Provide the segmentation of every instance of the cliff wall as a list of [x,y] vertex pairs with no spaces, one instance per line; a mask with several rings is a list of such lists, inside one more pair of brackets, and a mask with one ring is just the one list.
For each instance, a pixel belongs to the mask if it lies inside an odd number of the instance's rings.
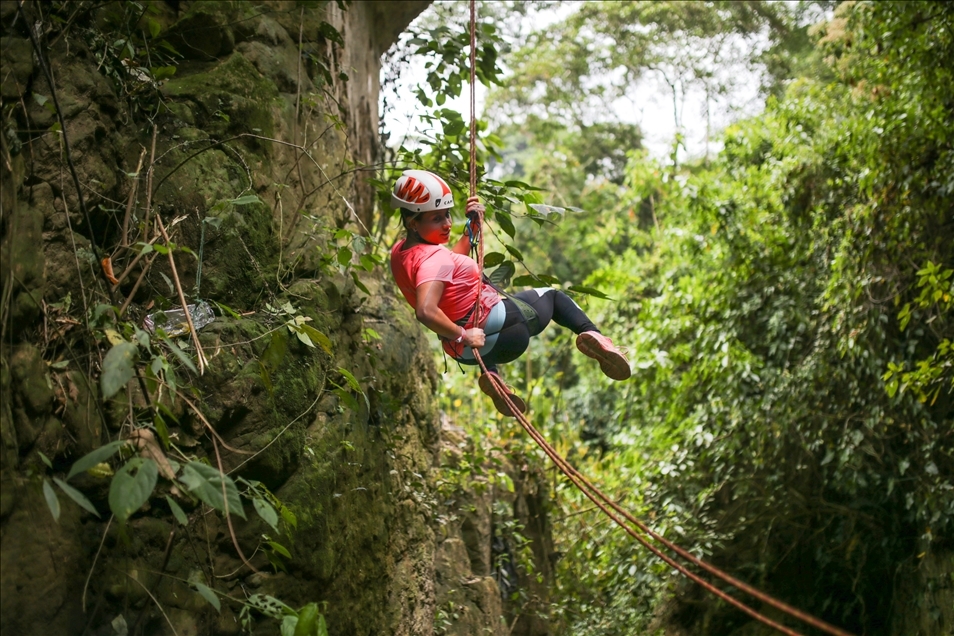
[[[307,623],[305,607],[314,602],[331,634],[503,634],[516,617],[517,633],[545,633],[545,621],[521,619],[501,601],[499,559],[493,556],[495,487],[462,490],[461,502],[443,500],[436,485],[468,442],[438,414],[432,397],[440,389],[425,336],[383,275],[373,250],[374,193],[369,180],[379,159],[377,103],[380,55],[428,2],[201,2],[17,3],[0,1],[2,40],[2,335],[0,347],[0,557],[0,626],[4,634],[275,634],[284,615]],[[180,296],[213,309],[214,320],[191,336],[144,329],[146,318],[180,305]],[[509,468],[515,488],[500,498],[520,523],[544,525],[546,494],[534,478]],[[122,449],[69,476],[77,460],[122,439]]]

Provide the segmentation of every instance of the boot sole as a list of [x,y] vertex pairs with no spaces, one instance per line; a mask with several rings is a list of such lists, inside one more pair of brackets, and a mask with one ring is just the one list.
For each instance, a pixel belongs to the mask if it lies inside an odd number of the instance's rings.
[[[487,375],[480,375],[478,382],[479,387],[483,393],[491,398],[497,411],[507,417],[515,417],[514,413],[503,399],[498,395],[493,382]],[[511,392],[506,394],[521,413],[525,413],[527,409],[526,404],[522,398]]]
[[594,336],[588,333],[583,333],[578,336],[576,344],[578,349],[585,355],[598,361],[602,372],[613,380],[620,381],[628,379],[631,375],[631,371],[628,362],[621,354],[605,350]]

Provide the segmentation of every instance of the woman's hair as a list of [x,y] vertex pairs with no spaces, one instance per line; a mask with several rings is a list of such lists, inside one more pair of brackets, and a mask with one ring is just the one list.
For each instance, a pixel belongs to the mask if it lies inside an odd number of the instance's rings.
[[412,211],[406,208],[400,208],[401,220],[403,226],[406,232],[410,232],[406,222],[418,216],[420,213]]

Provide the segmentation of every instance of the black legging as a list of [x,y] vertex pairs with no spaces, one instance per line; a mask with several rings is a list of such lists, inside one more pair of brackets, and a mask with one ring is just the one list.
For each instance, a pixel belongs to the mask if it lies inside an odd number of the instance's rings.
[[[496,371],[496,365],[513,361],[525,352],[529,345],[530,338],[541,333],[552,320],[577,334],[587,331],[599,331],[578,305],[563,292],[555,289],[547,289],[541,296],[535,289],[520,292],[513,295],[531,306],[538,316],[538,329],[532,333],[522,313],[513,301],[504,298],[506,317],[498,338],[490,353],[482,357],[489,370]],[[475,365],[476,361],[459,360],[460,363]]]

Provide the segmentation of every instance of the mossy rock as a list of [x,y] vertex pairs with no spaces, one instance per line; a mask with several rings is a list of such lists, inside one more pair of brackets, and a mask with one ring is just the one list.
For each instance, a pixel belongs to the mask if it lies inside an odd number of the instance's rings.
[[235,52],[225,60],[203,71],[176,77],[170,80],[163,86],[162,91],[167,98],[174,100],[188,100],[195,104],[194,113],[198,127],[212,135],[222,137],[250,132],[268,137],[274,134],[273,108],[279,95],[276,85],[262,76],[256,68],[240,53]]
[[185,58],[206,61],[215,59],[232,51],[235,44],[235,37],[229,25],[233,12],[230,7],[235,3],[215,2],[195,2],[187,11],[168,31],[166,38]]

